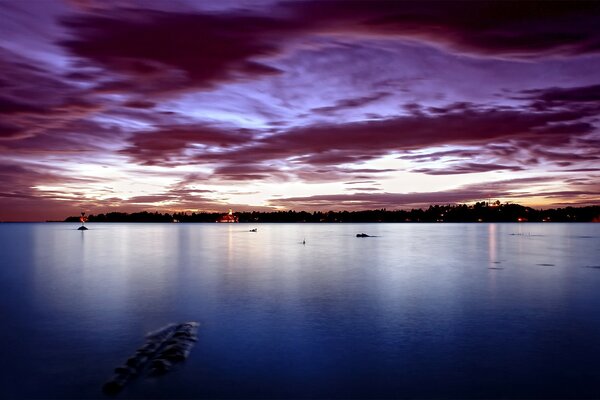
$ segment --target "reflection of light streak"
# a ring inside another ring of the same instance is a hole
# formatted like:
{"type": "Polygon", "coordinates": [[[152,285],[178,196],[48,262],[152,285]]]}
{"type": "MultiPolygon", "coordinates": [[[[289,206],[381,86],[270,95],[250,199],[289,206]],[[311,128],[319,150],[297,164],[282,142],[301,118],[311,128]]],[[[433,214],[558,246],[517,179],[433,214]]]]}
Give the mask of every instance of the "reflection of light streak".
{"type": "Polygon", "coordinates": [[[233,226],[229,225],[228,228],[228,234],[227,249],[228,261],[228,265],[231,266],[233,254],[233,239],[232,232],[233,226]]]}
{"type": "MultiPolygon", "coordinates": [[[[497,237],[496,224],[488,224],[488,250],[489,264],[489,268],[495,267],[496,264],[493,262],[497,262],[497,237]]],[[[494,273],[489,274],[489,279],[491,294],[495,299],[496,289],[496,271],[489,271],[494,273]]]]}
{"type": "Polygon", "coordinates": [[[490,266],[495,260],[496,262],[497,252],[497,238],[496,225],[494,224],[489,224],[488,227],[488,238],[489,256],[489,260],[490,266]]]}

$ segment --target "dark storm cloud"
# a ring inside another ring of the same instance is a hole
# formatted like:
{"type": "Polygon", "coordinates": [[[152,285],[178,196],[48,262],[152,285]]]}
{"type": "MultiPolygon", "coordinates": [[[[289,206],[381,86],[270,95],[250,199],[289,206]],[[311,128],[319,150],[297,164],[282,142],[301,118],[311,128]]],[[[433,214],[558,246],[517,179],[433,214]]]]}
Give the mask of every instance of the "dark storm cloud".
{"type": "MultiPolygon", "coordinates": [[[[576,54],[597,51],[600,35],[595,28],[600,9],[595,3],[537,2],[445,2],[333,1],[284,3],[268,17],[254,13],[188,13],[142,10],[107,10],[93,14],[77,14],[64,19],[63,23],[71,33],[70,39],[60,42],[67,50],[94,66],[102,66],[111,78],[97,87],[101,91],[123,90],[135,93],[156,90],[178,90],[191,87],[208,88],[217,83],[278,72],[263,61],[285,52],[294,38],[310,33],[372,35],[420,40],[482,55],[527,56],[550,54],[576,54]]],[[[579,120],[591,114],[590,108],[555,110],[556,102],[594,102],[597,97],[597,86],[585,88],[553,88],[524,91],[521,96],[532,101],[547,103],[543,110],[502,108],[494,109],[463,103],[442,107],[408,109],[413,115],[374,121],[313,125],[285,130],[251,144],[248,136],[239,141],[239,135],[211,132],[205,135],[159,128],[149,133],[135,134],[130,144],[122,152],[142,164],[173,165],[187,161],[193,163],[218,162],[217,171],[237,168],[234,163],[244,163],[247,171],[258,170],[262,173],[237,173],[230,176],[263,179],[267,170],[263,162],[295,158],[292,163],[310,165],[327,165],[359,163],[396,151],[451,144],[474,145],[511,139],[542,140],[547,146],[563,144],[575,136],[593,132],[592,123],[579,120]],[[247,142],[243,149],[209,153],[192,148],[192,158],[185,160],[183,153],[193,145],[216,145],[220,137],[239,144],[247,142]]],[[[387,97],[391,93],[381,92],[339,100],[334,105],[312,108],[313,113],[324,114],[360,107],[387,97]]],[[[135,99],[124,103],[125,107],[143,110],[154,106],[156,102],[135,99]]],[[[452,173],[465,173],[476,168],[467,165],[454,169],[452,173]]],[[[10,126],[5,129],[7,135],[15,135],[10,126]]]]}
{"type": "MultiPolygon", "coordinates": [[[[564,198],[566,197],[570,198],[582,196],[600,196],[600,190],[590,191],[581,191],[574,190],[570,191],[561,191],[545,192],[541,194],[547,198],[564,198]]],[[[593,203],[597,205],[597,202],[593,202],[593,203]]]]}
{"type": "Polygon", "coordinates": [[[257,164],[241,163],[238,164],[232,163],[230,164],[217,167],[213,172],[213,176],[219,179],[234,181],[246,181],[263,180],[276,178],[283,180],[287,179],[287,174],[282,173],[277,167],[271,166],[266,166],[257,164]]]}
{"type": "Polygon", "coordinates": [[[100,111],[105,106],[100,102],[92,99],[86,91],[61,80],[50,71],[35,65],[35,61],[24,57],[0,47],[0,73],[5,79],[0,100],[0,115],[2,122],[0,129],[0,141],[17,141],[37,136],[53,129],[63,129],[74,121],[83,120],[100,111]]]}
{"type": "MultiPolygon", "coordinates": [[[[512,112],[517,110],[524,115],[538,118],[544,115],[565,116],[564,121],[559,118],[531,128],[531,132],[536,132],[535,136],[524,134],[524,131],[504,139],[490,137],[489,143],[482,142],[477,148],[455,149],[416,154],[402,154],[399,158],[414,162],[457,161],[462,163],[443,167],[415,169],[411,171],[439,175],[445,175],[507,169],[514,171],[544,164],[553,164],[560,167],[597,162],[600,158],[598,147],[598,130],[595,125],[600,108],[600,85],[592,85],[577,87],[554,87],[521,91],[521,96],[515,98],[529,103],[519,108],[502,107],[503,112],[512,112]],[[473,160],[486,160],[485,163],[474,163],[473,160]]],[[[443,115],[452,109],[470,109],[470,105],[460,104],[457,106],[429,108],[434,115],[443,115]]],[[[468,143],[454,143],[450,141],[446,144],[465,145],[468,143]]],[[[515,133],[520,130],[516,127],[515,133]]],[[[465,128],[469,129],[468,123],[465,128]]]]}
{"type": "Polygon", "coordinates": [[[212,161],[239,160],[237,159],[262,161],[300,157],[296,160],[309,164],[336,164],[370,160],[395,151],[418,149],[451,144],[472,145],[482,145],[494,142],[513,140],[552,142],[561,142],[579,134],[593,132],[593,126],[585,123],[585,130],[578,124],[568,124],[567,122],[588,116],[587,112],[581,112],[557,110],[548,112],[534,112],[518,109],[507,109],[499,110],[471,105],[456,110],[452,108],[435,115],[419,114],[383,120],[307,126],[288,130],[256,141],[252,146],[208,156],[212,161]]]}
{"type": "Polygon", "coordinates": [[[598,163],[600,159],[600,150],[594,146],[580,146],[578,137],[565,138],[568,144],[558,147],[550,147],[542,140],[516,140],[502,145],[494,144],[482,146],[476,149],[457,149],[418,154],[407,154],[397,157],[416,163],[434,163],[440,161],[451,163],[429,168],[415,168],[410,171],[436,175],[446,175],[472,173],[500,170],[517,171],[543,165],[560,167],[564,171],[574,171],[563,167],[598,163]],[[483,160],[475,163],[474,160],[483,160]]]}
{"type": "Polygon", "coordinates": [[[156,104],[156,103],[148,101],[140,100],[134,100],[123,103],[123,106],[131,108],[140,109],[146,109],[153,108],[156,104]]]}
{"type": "Polygon", "coordinates": [[[300,179],[306,182],[328,182],[337,181],[351,177],[359,177],[380,178],[384,174],[390,172],[397,172],[393,169],[357,168],[346,168],[333,165],[322,168],[308,164],[294,165],[288,168],[282,168],[281,163],[262,163],[264,164],[241,162],[228,162],[216,167],[210,177],[222,181],[268,181],[281,183],[300,179]]]}
{"type": "Polygon", "coordinates": [[[591,1],[416,1],[355,0],[350,2],[338,1],[318,1],[283,3],[295,19],[302,18],[324,31],[406,38],[445,46],[458,51],[474,54],[491,56],[526,57],[542,56],[550,54],[570,55],[600,52],[600,32],[597,27],[600,20],[600,3],[591,1]]]}
{"type": "Polygon", "coordinates": [[[12,110],[16,112],[24,111],[33,112],[38,111],[42,105],[60,103],[64,96],[73,96],[79,92],[76,88],[61,79],[38,62],[30,58],[25,57],[15,52],[0,46],[0,75],[2,78],[2,93],[4,98],[11,98],[13,102],[28,105],[21,107],[17,106],[13,108],[10,106],[8,111],[12,110]]]}
{"type": "Polygon", "coordinates": [[[374,180],[364,180],[360,181],[355,181],[347,182],[343,183],[346,185],[363,184],[372,184],[377,185],[381,184],[374,180]]]}
{"type": "Polygon", "coordinates": [[[9,124],[1,122],[0,123],[0,140],[4,140],[23,137],[24,135],[23,130],[19,127],[13,124],[9,124]]]}
{"type": "MultiPolygon", "coordinates": [[[[423,168],[412,171],[433,174],[462,174],[497,170],[520,171],[524,165],[538,164],[540,159],[558,162],[573,161],[593,161],[598,154],[571,152],[560,153],[544,150],[542,146],[568,145],[574,140],[595,130],[593,124],[578,121],[593,115],[589,110],[551,109],[541,112],[526,108],[495,108],[462,103],[438,109],[435,114],[417,113],[384,120],[316,125],[288,129],[260,138],[260,132],[211,127],[202,125],[165,127],[154,131],[136,133],[131,138],[128,146],[120,152],[141,164],[172,166],[186,164],[211,164],[216,167],[215,174],[225,179],[243,180],[264,179],[277,176],[282,167],[288,166],[287,171],[279,176],[294,175],[321,180],[318,167],[359,163],[397,152],[426,149],[435,146],[478,146],[477,149],[443,151],[426,154],[406,154],[399,157],[416,161],[435,161],[443,158],[472,160],[460,165],[455,165],[441,169],[423,168]],[[478,156],[493,157],[494,162],[472,162],[478,156]],[[515,157],[526,151],[527,157],[514,162],[515,157]],[[219,151],[210,148],[219,147],[219,151]]],[[[351,173],[371,173],[354,168],[351,173]]],[[[337,176],[339,170],[330,170],[337,176]]]]}
{"type": "Polygon", "coordinates": [[[570,165],[583,162],[594,162],[600,160],[600,148],[579,149],[578,153],[572,152],[540,148],[533,148],[529,151],[531,155],[537,158],[541,158],[559,163],[568,163],[565,165],[570,165]]]}
{"type": "Polygon", "coordinates": [[[422,173],[432,175],[446,175],[465,174],[495,171],[520,171],[524,169],[523,167],[497,164],[481,164],[469,162],[464,164],[443,166],[443,168],[426,168],[414,169],[410,172],[422,173]]]}
{"type": "Polygon", "coordinates": [[[136,75],[152,74],[167,66],[186,71],[191,82],[200,85],[209,85],[213,82],[231,79],[236,72],[243,74],[260,74],[277,72],[272,68],[253,59],[259,57],[270,56],[282,51],[282,43],[299,33],[342,33],[362,35],[379,35],[425,41],[464,51],[485,55],[526,56],[553,54],[579,54],[600,51],[600,35],[597,26],[600,16],[600,6],[597,2],[575,1],[501,1],[497,2],[447,1],[379,1],[355,0],[350,2],[340,1],[326,1],[282,2],[279,7],[271,8],[269,17],[259,14],[265,10],[253,12],[205,13],[183,13],[160,11],[119,9],[98,14],[78,14],[62,21],[73,33],[72,38],[61,43],[75,54],[95,61],[112,69],[136,75]]]}
{"type": "MultiPolygon", "coordinates": [[[[600,17],[600,6],[595,2],[511,2],[472,2],[360,1],[332,1],[285,2],[272,9],[268,17],[262,10],[221,13],[180,12],[137,9],[107,9],[92,13],[79,13],[63,18],[62,23],[70,33],[70,37],[58,43],[89,66],[104,68],[104,74],[97,88],[101,92],[164,92],[213,87],[219,83],[281,73],[267,61],[288,51],[296,39],[313,34],[343,34],[369,37],[375,35],[396,39],[424,41],[453,50],[486,56],[527,57],[554,54],[569,55],[600,51],[600,34],[597,28],[600,17]]],[[[315,108],[314,113],[329,113],[375,101],[386,94],[376,94],[344,100],[333,105],[315,108]]]]}
{"type": "Polygon", "coordinates": [[[132,158],[137,162],[146,165],[176,165],[187,162],[183,153],[194,145],[225,147],[247,143],[252,140],[252,134],[243,129],[228,130],[204,125],[185,125],[183,126],[159,126],[156,130],[140,132],[133,135],[128,146],[120,152],[132,158]]]}
{"type": "Polygon", "coordinates": [[[535,89],[525,90],[520,93],[524,94],[521,98],[546,102],[555,105],[578,103],[593,103],[600,106],[600,84],[596,85],[577,87],[554,87],[542,89],[535,89]]]}
{"type": "MultiPolygon", "coordinates": [[[[531,109],[535,111],[545,111],[551,109],[559,109],[572,110],[578,112],[588,113],[591,116],[596,116],[600,114],[600,85],[593,85],[574,87],[553,87],[537,89],[531,89],[522,91],[513,99],[523,100],[527,100],[531,102],[531,109]]],[[[578,122],[570,124],[570,128],[586,130],[586,125],[590,122],[578,122]]]]}
{"type": "Polygon", "coordinates": [[[72,121],[67,120],[57,121],[46,121],[37,134],[14,140],[0,141],[0,150],[14,156],[35,159],[42,159],[47,156],[51,156],[56,159],[61,155],[68,156],[70,161],[90,161],[91,152],[96,157],[108,154],[126,135],[118,126],[104,125],[91,120],[76,119],[72,121]]]}
{"type": "MultiPolygon", "coordinates": [[[[472,158],[480,154],[481,154],[481,149],[474,150],[468,149],[456,149],[452,150],[437,151],[429,153],[417,154],[405,154],[398,156],[398,159],[409,160],[415,162],[428,162],[437,161],[448,157],[454,159],[465,159],[472,158]]],[[[511,155],[513,151],[514,153],[514,149],[511,149],[511,155]]]]}
{"type": "Polygon", "coordinates": [[[600,168],[595,168],[591,167],[593,168],[582,168],[568,169],[564,169],[560,171],[553,171],[556,172],[560,172],[564,171],[569,172],[599,172],[600,170],[600,168]]]}
{"type": "Polygon", "coordinates": [[[280,51],[280,44],[276,39],[296,30],[291,22],[272,18],[248,15],[220,14],[181,13],[144,10],[120,10],[101,14],[79,14],[64,19],[63,23],[72,33],[71,38],[60,43],[71,53],[117,74],[114,82],[105,84],[103,90],[144,90],[144,87],[157,90],[182,90],[189,86],[209,88],[216,83],[238,79],[278,73],[277,69],[262,63],[259,59],[275,54],[280,51]]]}
{"type": "Polygon", "coordinates": [[[376,187],[350,187],[345,189],[345,190],[350,191],[369,192],[377,191],[381,191],[383,189],[376,187]]]}
{"type": "Polygon", "coordinates": [[[597,197],[600,193],[600,186],[595,182],[589,182],[575,184],[572,190],[557,191],[551,190],[532,192],[527,192],[528,187],[557,181],[561,178],[535,177],[506,180],[481,184],[473,184],[446,191],[406,193],[360,193],[325,195],[305,196],[271,199],[269,204],[291,208],[317,210],[340,209],[358,210],[365,209],[377,209],[381,208],[396,209],[411,207],[425,207],[431,204],[451,204],[486,200],[490,198],[511,198],[517,201],[533,196],[538,196],[550,198],[569,198],[573,201],[579,201],[583,204],[592,204],[597,203],[597,197]],[[514,193],[515,189],[520,189],[521,193],[514,193]]]}
{"type": "Polygon", "coordinates": [[[305,164],[318,166],[319,165],[331,165],[355,163],[359,163],[363,161],[367,161],[373,158],[373,156],[369,154],[357,154],[356,149],[344,150],[331,149],[323,153],[318,153],[303,155],[295,158],[291,161],[295,164],[305,164]]]}
{"type": "Polygon", "coordinates": [[[391,96],[392,94],[388,92],[377,92],[371,95],[361,97],[338,100],[334,105],[315,108],[311,109],[311,112],[325,115],[337,112],[338,111],[362,107],[368,104],[376,102],[384,98],[391,96]]]}
{"type": "Polygon", "coordinates": [[[30,114],[34,114],[41,113],[45,111],[43,108],[38,107],[34,105],[23,103],[16,100],[4,97],[0,97],[0,115],[30,114]]]}
{"type": "Polygon", "coordinates": [[[352,179],[369,180],[378,179],[397,171],[393,169],[360,168],[342,167],[333,165],[323,166],[300,165],[295,168],[287,171],[289,175],[307,182],[320,183],[346,180],[347,179],[352,179]]]}

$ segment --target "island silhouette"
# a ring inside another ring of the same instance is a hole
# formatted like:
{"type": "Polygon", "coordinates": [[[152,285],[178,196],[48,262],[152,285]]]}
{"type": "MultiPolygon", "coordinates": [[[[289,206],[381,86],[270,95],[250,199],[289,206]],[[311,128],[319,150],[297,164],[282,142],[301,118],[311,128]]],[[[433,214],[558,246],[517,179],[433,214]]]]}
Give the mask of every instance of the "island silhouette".
{"type": "MultiPolygon", "coordinates": [[[[358,211],[277,211],[267,212],[251,211],[222,213],[208,212],[181,212],[165,213],[144,211],[131,213],[119,212],[111,212],[87,216],[87,222],[189,222],[200,222],[205,223],[212,222],[271,223],[277,222],[286,223],[315,223],[320,222],[329,223],[336,222],[340,223],[363,222],[407,222],[600,222],[600,206],[569,207],[548,209],[536,209],[512,203],[501,204],[499,201],[494,203],[478,202],[471,205],[464,204],[454,205],[432,205],[425,209],[395,210],[382,209],[358,211]]],[[[80,222],[80,216],[69,216],[62,222],[80,222]]]]}

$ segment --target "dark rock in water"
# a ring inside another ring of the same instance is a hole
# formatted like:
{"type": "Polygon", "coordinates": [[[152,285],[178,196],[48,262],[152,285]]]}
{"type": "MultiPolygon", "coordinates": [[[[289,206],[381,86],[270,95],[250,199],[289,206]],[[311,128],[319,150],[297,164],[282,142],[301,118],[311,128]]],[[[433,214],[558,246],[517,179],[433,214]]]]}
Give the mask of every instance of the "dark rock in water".
{"type": "Polygon", "coordinates": [[[165,359],[160,358],[153,360],[150,366],[152,374],[163,374],[167,372],[171,369],[173,364],[169,361],[165,359]]]}
{"type": "Polygon", "coordinates": [[[116,376],[110,380],[103,385],[103,392],[104,392],[109,395],[115,395],[119,392],[120,392],[127,382],[127,379],[120,376],[116,376]]]}
{"type": "Polygon", "coordinates": [[[360,233],[355,236],[361,238],[364,237],[372,237],[369,235],[364,233],[360,233]]]}
{"type": "Polygon", "coordinates": [[[156,351],[161,343],[160,341],[154,340],[149,340],[145,345],[140,348],[140,350],[151,352],[152,352],[156,351]]]}
{"type": "Polygon", "coordinates": [[[79,230],[88,230],[88,228],[84,226],[82,226],[77,229],[79,230]]]}
{"type": "Polygon", "coordinates": [[[156,349],[151,349],[153,350],[141,348],[137,350],[136,351],[135,356],[139,356],[148,357],[155,353],[156,349]]]}
{"type": "Polygon", "coordinates": [[[148,358],[140,355],[141,356],[137,356],[131,357],[126,361],[126,363],[129,367],[133,367],[133,368],[141,366],[148,360],[148,358]]]}
{"type": "Polygon", "coordinates": [[[189,355],[192,347],[197,340],[197,331],[199,324],[195,322],[190,322],[179,324],[170,324],[155,331],[149,333],[146,337],[146,343],[136,350],[135,354],[126,360],[125,365],[115,368],[116,375],[103,386],[103,390],[106,394],[115,395],[131,380],[137,376],[144,373],[146,369],[153,375],[160,375],[166,373],[173,367],[175,363],[185,361],[189,355]]]}
{"type": "Polygon", "coordinates": [[[162,352],[160,353],[159,357],[167,359],[171,361],[184,361],[187,357],[189,353],[185,349],[178,347],[171,347],[173,348],[166,349],[162,352]]]}
{"type": "Polygon", "coordinates": [[[127,366],[120,366],[114,369],[115,373],[122,375],[135,375],[138,371],[134,368],[127,366]]]}
{"type": "Polygon", "coordinates": [[[104,384],[102,389],[104,393],[108,394],[109,395],[115,395],[124,387],[118,383],[114,381],[108,381],[108,382],[104,384]]]}
{"type": "Polygon", "coordinates": [[[181,362],[186,360],[187,359],[187,355],[183,352],[173,352],[175,353],[171,353],[163,355],[166,359],[172,362],[181,362]]]}

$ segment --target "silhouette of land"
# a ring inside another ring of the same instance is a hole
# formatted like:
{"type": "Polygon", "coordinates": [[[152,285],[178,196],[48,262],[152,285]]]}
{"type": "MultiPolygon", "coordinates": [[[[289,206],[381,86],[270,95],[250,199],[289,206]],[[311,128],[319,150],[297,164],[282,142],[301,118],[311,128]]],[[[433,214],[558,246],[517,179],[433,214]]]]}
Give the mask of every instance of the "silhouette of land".
{"type": "MultiPolygon", "coordinates": [[[[426,222],[600,222],[600,206],[570,207],[540,210],[516,204],[507,204],[479,202],[472,205],[432,205],[425,209],[395,210],[377,209],[379,210],[311,212],[304,211],[242,212],[232,213],[238,218],[239,222],[267,223],[278,222],[286,223],[295,222],[426,222]]],[[[204,212],[196,213],[183,212],[165,213],[143,211],[134,213],[111,212],[105,214],[89,215],[88,222],[216,222],[225,214],[204,212]]],[[[65,218],[64,222],[80,222],[79,215],[65,218]]]]}

